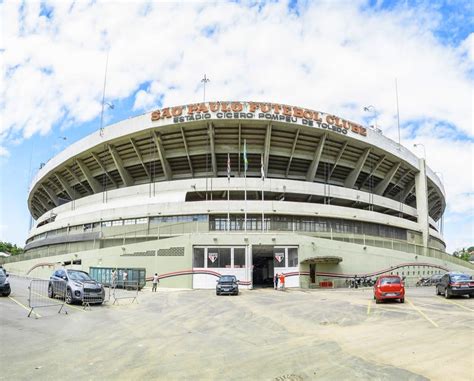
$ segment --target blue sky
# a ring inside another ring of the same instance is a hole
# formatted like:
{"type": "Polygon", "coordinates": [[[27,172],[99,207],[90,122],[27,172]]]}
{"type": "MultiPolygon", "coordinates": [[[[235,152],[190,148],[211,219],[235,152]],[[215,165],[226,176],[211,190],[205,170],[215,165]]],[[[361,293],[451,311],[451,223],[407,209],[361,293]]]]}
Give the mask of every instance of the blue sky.
{"type": "Polygon", "coordinates": [[[40,165],[70,144],[98,129],[105,62],[108,51],[109,63],[106,99],[116,107],[106,110],[105,123],[109,124],[150,110],[163,104],[172,105],[198,101],[202,96],[200,80],[205,72],[211,80],[207,89],[207,98],[273,101],[304,106],[337,114],[362,123],[373,123],[371,115],[363,112],[363,106],[370,104],[377,108],[379,125],[387,136],[397,139],[394,80],[398,80],[403,144],[419,156],[424,155],[412,145],[419,142],[425,145],[428,165],[443,175],[448,198],[448,207],[445,217],[445,236],[450,250],[473,243],[473,134],[472,104],[474,24],[473,6],[471,1],[359,1],[188,2],[172,3],[146,2],[10,2],[0,4],[3,21],[0,55],[4,69],[1,77],[3,93],[0,103],[0,239],[23,245],[30,223],[26,203],[29,181],[40,165]]]}

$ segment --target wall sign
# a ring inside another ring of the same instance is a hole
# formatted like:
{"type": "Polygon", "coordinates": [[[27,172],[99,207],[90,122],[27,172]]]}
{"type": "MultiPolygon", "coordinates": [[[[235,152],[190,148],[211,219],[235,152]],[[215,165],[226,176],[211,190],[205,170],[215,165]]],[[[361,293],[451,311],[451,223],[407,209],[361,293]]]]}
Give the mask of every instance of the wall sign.
{"type": "Polygon", "coordinates": [[[191,104],[165,108],[153,111],[151,114],[151,121],[155,122],[161,120],[171,119],[173,123],[182,123],[201,120],[212,119],[250,119],[286,122],[329,130],[338,133],[346,135],[350,132],[356,134],[363,136],[367,136],[367,129],[360,125],[333,115],[323,113],[309,109],[281,104],[254,102],[206,102],[204,103],[191,104]]]}

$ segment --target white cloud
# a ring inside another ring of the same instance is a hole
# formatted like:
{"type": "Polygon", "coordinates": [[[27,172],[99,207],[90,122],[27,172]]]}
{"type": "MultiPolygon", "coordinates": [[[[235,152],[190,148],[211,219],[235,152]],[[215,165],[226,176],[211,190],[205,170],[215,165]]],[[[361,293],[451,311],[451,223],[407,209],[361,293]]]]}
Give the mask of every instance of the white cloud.
{"type": "Polygon", "coordinates": [[[201,77],[205,73],[212,79],[207,88],[207,99],[232,99],[272,101],[305,106],[342,115],[359,122],[370,116],[361,112],[364,105],[372,104],[377,108],[379,124],[386,135],[396,138],[395,99],[394,78],[398,78],[400,109],[405,145],[422,141],[427,148],[428,164],[444,174],[450,210],[457,213],[472,211],[472,198],[465,198],[465,194],[472,194],[472,141],[459,139],[459,135],[474,138],[472,84],[474,33],[456,45],[443,45],[434,34],[446,19],[433,7],[419,5],[408,9],[403,3],[390,10],[367,8],[365,0],[354,2],[301,2],[297,12],[288,9],[287,2],[144,3],[138,2],[47,2],[52,10],[51,17],[40,16],[40,2],[8,2],[0,5],[4,25],[2,31],[5,50],[1,55],[5,70],[0,75],[5,93],[1,103],[0,143],[6,144],[13,139],[47,133],[57,124],[81,124],[99,116],[106,56],[109,49],[107,99],[111,101],[133,97],[133,111],[151,110],[159,102],[169,106],[202,100],[201,77]],[[416,132],[409,131],[410,123],[420,122],[424,125],[416,132]]]}
{"type": "Polygon", "coordinates": [[[1,146],[0,147],[0,157],[9,157],[10,155],[10,153],[5,147],[1,146]]]}

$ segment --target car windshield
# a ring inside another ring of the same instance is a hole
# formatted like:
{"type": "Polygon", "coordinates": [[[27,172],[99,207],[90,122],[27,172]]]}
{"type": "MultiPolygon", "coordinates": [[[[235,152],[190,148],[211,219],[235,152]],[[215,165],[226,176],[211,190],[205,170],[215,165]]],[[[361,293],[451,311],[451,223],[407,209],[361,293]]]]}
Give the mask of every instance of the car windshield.
{"type": "Polygon", "coordinates": [[[222,276],[220,279],[221,282],[234,282],[236,278],[233,276],[222,276]]]}
{"type": "Polygon", "coordinates": [[[381,285],[394,284],[399,284],[401,283],[400,278],[396,277],[389,277],[387,278],[382,278],[380,283],[381,285]]]}
{"type": "Polygon", "coordinates": [[[452,274],[451,277],[452,281],[469,280],[472,278],[468,275],[464,274],[452,274]]]}
{"type": "Polygon", "coordinates": [[[69,278],[72,280],[79,281],[91,281],[92,279],[87,273],[78,271],[68,271],[69,278]]]}

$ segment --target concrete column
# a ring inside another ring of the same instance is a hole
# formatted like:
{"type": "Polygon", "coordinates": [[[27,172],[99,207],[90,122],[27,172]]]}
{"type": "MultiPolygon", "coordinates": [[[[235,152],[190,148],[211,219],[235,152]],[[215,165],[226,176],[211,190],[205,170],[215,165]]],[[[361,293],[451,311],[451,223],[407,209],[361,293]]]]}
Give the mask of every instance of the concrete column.
{"type": "Polygon", "coordinates": [[[429,231],[428,208],[428,198],[427,185],[426,168],[426,164],[425,159],[419,159],[419,172],[415,176],[416,205],[418,216],[418,224],[422,232],[423,238],[423,246],[426,248],[428,245],[429,231]]]}

